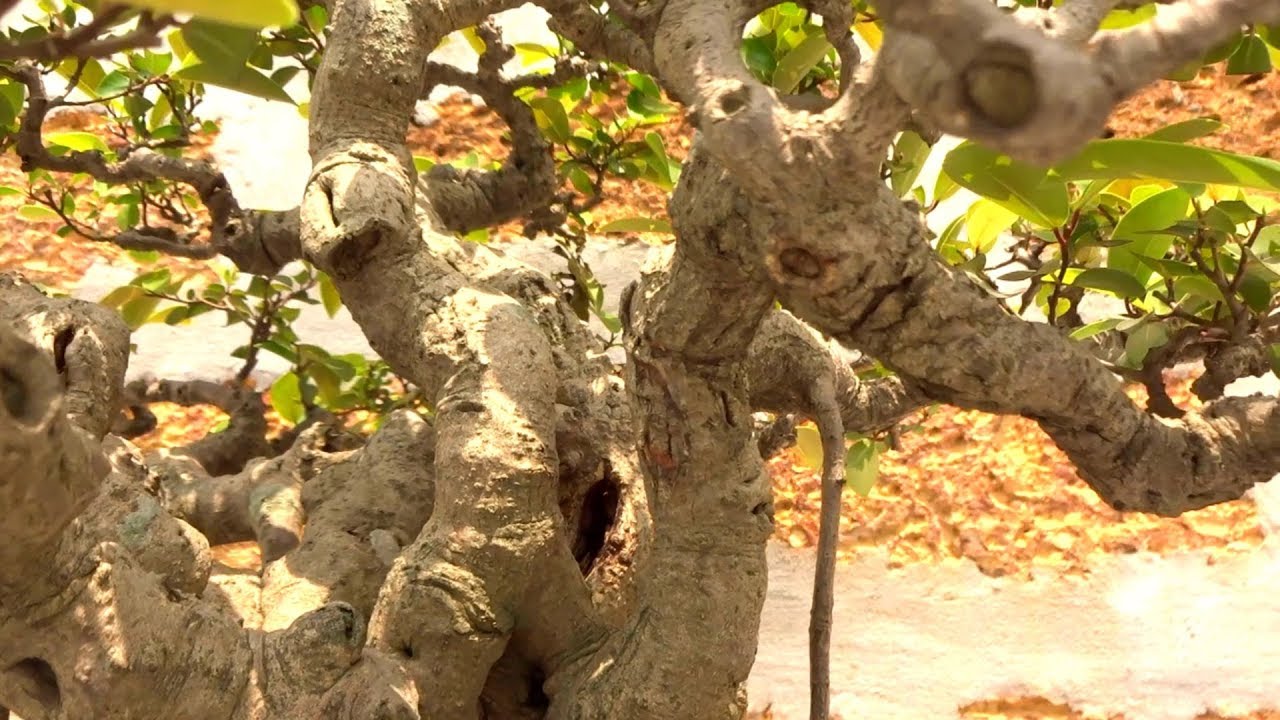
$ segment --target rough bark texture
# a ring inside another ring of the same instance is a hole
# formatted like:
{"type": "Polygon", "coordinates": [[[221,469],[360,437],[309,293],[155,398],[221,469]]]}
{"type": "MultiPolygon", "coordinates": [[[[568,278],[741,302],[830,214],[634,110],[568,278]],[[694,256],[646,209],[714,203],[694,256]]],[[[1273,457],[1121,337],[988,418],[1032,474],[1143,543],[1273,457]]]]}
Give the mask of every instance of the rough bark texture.
{"type": "MultiPolygon", "coordinates": [[[[26,165],[118,182],[164,177],[194,187],[216,220],[205,244],[123,236],[116,243],[201,258],[223,253],[246,271],[265,273],[303,257],[329,274],[375,350],[432,401],[433,419],[397,412],[362,446],[319,422],[272,447],[256,395],[211,383],[123,385],[129,333],[103,307],[50,297],[16,278],[0,277],[0,662],[0,703],[26,719],[385,720],[500,718],[544,720],[738,719],[766,585],[764,543],[771,530],[771,495],[760,452],[774,450],[795,414],[818,421],[827,452],[823,554],[831,560],[845,431],[878,432],[935,400],[1037,419],[1113,507],[1171,514],[1233,498],[1280,469],[1280,407],[1274,398],[1219,399],[1176,420],[1160,420],[1135,407],[1103,364],[1051,327],[1020,321],[932,253],[917,215],[887,191],[878,173],[888,145],[908,120],[981,140],[1027,160],[1055,159],[1091,137],[1116,101],[1246,21],[1275,19],[1275,0],[1191,0],[1192,13],[1116,34],[1094,32],[1113,1],[1081,0],[1014,19],[981,0],[902,0],[877,3],[889,27],[882,53],[862,67],[837,3],[815,3],[844,62],[841,97],[829,102],[780,97],[754,80],[738,59],[741,25],[766,4],[731,0],[672,0],[618,8],[609,20],[585,3],[548,3],[553,27],[589,54],[655,73],[673,96],[693,108],[700,132],[671,203],[677,243],[658,254],[622,302],[627,364],[620,372],[559,296],[553,281],[491,249],[457,241],[453,232],[542,212],[558,190],[549,149],[515,88],[548,80],[506,78],[497,71],[511,52],[483,25],[489,51],[474,78],[426,62],[441,37],[514,4],[502,1],[332,0],[329,42],[310,109],[314,171],[301,208],[280,214],[242,210],[214,167],[143,152],[113,164],[90,152],[49,153],[40,136],[49,101],[36,72],[16,71],[30,98],[17,145],[26,165]],[[403,136],[416,99],[436,82],[460,83],[488,97],[512,128],[513,153],[497,172],[416,174],[403,136]],[[122,408],[160,400],[218,405],[233,417],[227,432],[147,458],[110,431],[122,408]],[[208,543],[256,538],[266,562],[260,575],[212,567],[208,543]],[[865,383],[816,330],[895,369],[897,377],[865,383]],[[785,417],[761,435],[752,413],[763,409],[785,417]]],[[[825,715],[824,656],[832,588],[815,588],[814,717],[825,715]]],[[[1258,347],[1212,357],[1204,397],[1260,364],[1258,347]]]]}

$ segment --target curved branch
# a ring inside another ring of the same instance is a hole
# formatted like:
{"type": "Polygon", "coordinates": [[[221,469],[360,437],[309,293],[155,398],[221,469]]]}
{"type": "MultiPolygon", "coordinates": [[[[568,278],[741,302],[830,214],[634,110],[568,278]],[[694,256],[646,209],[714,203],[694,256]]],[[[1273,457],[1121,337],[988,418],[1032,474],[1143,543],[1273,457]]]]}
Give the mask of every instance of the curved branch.
{"type": "MultiPolygon", "coordinates": [[[[521,87],[527,86],[527,79],[504,80],[500,73],[503,64],[515,51],[504,43],[495,29],[486,24],[478,29],[488,48],[481,57],[478,73],[469,73],[446,64],[428,63],[427,86],[442,84],[461,87],[482,97],[499,115],[511,129],[512,149],[502,168],[495,171],[460,170],[446,164],[436,164],[425,176],[425,198],[446,228],[463,233],[516,218],[544,205],[552,199],[560,183],[551,149],[537,125],[532,108],[513,93],[521,87]]],[[[569,62],[550,78],[539,79],[549,83],[583,68],[569,62]]]]}
{"type": "Polygon", "coordinates": [[[896,376],[864,382],[850,366],[836,357],[831,348],[813,329],[783,310],[766,315],[750,348],[747,368],[753,408],[776,413],[799,413],[817,422],[821,411],[810,388],[831,385],[845,432],[874,434],[888,429],[931,402],[924,394],[896,376]]]}
{"type": "Polygon", "coordinates": [[[207,381],[158,381],[136,380],[124,389],[124,403],[135,406],[159,402],[175,403],[183,406],[210,405],[223,410],[229,417],[227,428],[220,432],[207,434],[191,444],[168,451],[168,455],[192,458],[205,472],[215,476],[236,473],[251,459],[271,455],[271,448],[266,439],[267,430],[266,409],[260,394],[245,387],[235,387],[207,381]]]}
{"type": "Polygon", "coordinates": [[[766,249],[783,304],[818,329],[877,358],[935,400],[992,412],[1019,414],[1037,420],[1080,469],[1081,475],[1112,507],[1170,515],[1236,498],[1280,469],[1280,412],[1274,399],[1233,399],[1220,401],[1175,423],[1148,416],[1133,404],[1113,375],[1081,346],[1066,339],[1052,326],[1025,322],[1004,311],[995,300],[933,255],[914,212],[904,207],[888,189],[878,183],[867,188],[867,197],[827,216],[850,230],[797,236],[778,233],[766,249]]]}
{"type": "Polygon", "coordinates": [[[303,483],[339,457],[330,453],[327,428],[318,424],[302,434],[288,451],[276,458],[252,461],[236,474],[212,476],[188,457],[159,453],[149,462],[158,479],[161,502],[168,512],[194,526],[215,545],[253,539],[258,540],[265,562],[281,557],[297,546],[301,539],[305,518],[300,495],[303,483]]]}
{"type": "Polygon", "coordinates": [[[1057,12],[1038,17],[1039,22],[1015,17],[982,0],[896,0],[878,3],[887,27],[886,46],[895,41],[903,51],[881,56],[876,67],[909,103],[924,112],[932,124],[946,132],[982,142],[1024,161],[1047,165],[1069,156],[1100,133],[1116,103],[1175,68],[1199,57],[1249,22],[1267,22],[1280,16],[1280,9],[1271,0],[1183,0],[1150,22],[1130,29],[1099,34],[1088,50],[1079,44],[1094,34],[1090,28],[1106,3],[1091,3],[1080,11],[1063,10],[1063,28],[1056,27],[1057,12]]]}
{"type": "Polygon", "coordinates": [[[39,70],[30,64],[20,63],[13,70],[4,70],[27,87],[27,105],[14,142],[24,170],[39,168],[57,172],[87,174],[100,182],[118,184],[164,179],[185,184],[193,188],[210,213],[210,231],[207,243],[197,244],[178,238],[163,228],[135,228],[110,236],[89,234],[93,240],[113,244],[128,250],[152,250],[178,257],[206,259],[222,254],[233,260],[242,270],[269,275],[300,255],[297,210],[283,212],[246,210],[241,208],[223,174],[212,165],[203,161],[165,155],[146,148],[136,150],[120,161],[108,161],[99,151],[74,151],[54,156],[43,143],[43,127],[49,111],[63,102],[49,97],[39,70]]]}

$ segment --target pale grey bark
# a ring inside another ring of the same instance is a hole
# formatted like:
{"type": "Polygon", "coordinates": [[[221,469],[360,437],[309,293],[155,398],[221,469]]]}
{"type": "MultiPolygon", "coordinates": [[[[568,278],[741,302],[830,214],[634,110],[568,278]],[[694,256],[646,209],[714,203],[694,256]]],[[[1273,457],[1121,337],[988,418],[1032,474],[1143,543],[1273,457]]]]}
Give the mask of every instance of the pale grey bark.
{"type": "MultiPolygon", "coordinates": [[[[879,9],[889,28],[883,53],[860,68],[838,3],[818,4],[844,62],[841,97],[831,103],[782,98],[754,80],[737,57],[742,24],[765,4],[730,0],[671,0],[618,8],[619,23],[582,3],[550,3],[554,26],[588,52],[655,73],[674,97],[692,108],[700,133],[671,205],[677,240],[627,293],[621,311],[629,362],[621,377],[545,277],[491,250],[457,242],[452,232],[542,211],[557,191],[548,148],[511,92],[519,82],[498,78],[501,45],[472,79],[426,63],[427,54],[448,31],[478,23],[511,1],[333,0],[331,36],[311,105],[313,173],[301,208],[281,214],[243,211],[214,167],[142,153],[115,165],[89,152],[55,157],[43,148],[39,125],[49,105],[35,76],[19,71],[34,101],[18,143],[26,163],[112,182],[158,176],[193,186],[216,218],[204,241],[161,248],[185,256],[225,255],[250,272],[269,272],[302,257],[329,273],[375,350],[433,402],[434,420],[399,412],[359,450],[329,440],[322,425],[301,433],[287,452],[267,460],[259,407],[235,392],[201,384],[187,391],[234,412],[258,459],[213,437],[183,452],[147,457],[106,432],[119,411],[128,340],[121,322],[100,308],[52,299],[15,280],[0,281],[0,493],[5,505],[0,552],[0,702],[28,720],[158,717],[250,720],[480,718],[583,719],[740,718],[765,586],[764,543],[771,530],[771,502],[752,411],[803,415],[819,422],[826,451],[822,573],[814,595],[814,716],[824,715],[826,637],[844,431],[881,432],[929,401],[1024,415],[1039,421],[1113,507],[1171,514],[1236,497],[1280,467],[1280,411],[1274,398],[1221,399],[1176,421],[1157,420],[1133,405],[1104,365],[1051,327],[1019,321],[931,252],[918,217],[885,188],[878,173],[889,142],[911,119],[983,140],[1028,160],[1054,158],[1089,138],[1116,101],[1181,57],[1167,43],[1195,53],[1245,19],[1275,17],[1274,2],[1201,1],[1196,17],[1099,37],[1093,31],[1110,3],[1086,1],[1019,22],[981,0],[885,1],[879,9]],[[423,88],[440,81],[468,83],[497,106],[516,137],[511,159],[497,173],[416,173],[403,134],[423,88]],[[208,542],[257,537],[267,562],[259,579],[212,568],[208,542]],[[862,383],[812,328],[885,363],[898,377],[862,383]],[[988,93],[1025,100],[995,114],[988,93]]],[[[1220,357],[1203,389],[1209,398],[1232,375],[1258,367],[1258,352],[1220,357]]],[[[181,394],[132,387],[129,402],[181,394]]]]}

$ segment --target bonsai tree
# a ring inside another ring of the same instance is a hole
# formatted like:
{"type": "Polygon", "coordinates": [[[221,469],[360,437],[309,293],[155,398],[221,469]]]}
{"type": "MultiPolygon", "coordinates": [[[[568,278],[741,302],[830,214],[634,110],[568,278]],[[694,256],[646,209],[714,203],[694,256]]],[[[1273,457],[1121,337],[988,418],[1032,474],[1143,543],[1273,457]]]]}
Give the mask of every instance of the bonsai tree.
{"type": "Polygon", "coordinates": [[[1280,163],[1187,144],[1220,126],[1214,118],[1173,125],[1145,138],[1098,139],[1115,104],[1160,77],[1187,77],[1208,62],[1242,75],[1268,72],[1280,34],[1275,0],[1185,0],[1160,7],[1095,0],[994,5],[984,0],[889,0],[775,5],[703,0],[544,3],[557,47],[506,44],[490,17],[516,3],[495,1],[287,0],[43,0],[28,24],[14,23],[0,46],[0,129],[27,175],[22,216],[57,218],[68,241],[112,243],[152,266],[98,304],[58,296],[9,273],[0,288],[0,703],[26,720],[109,718],[593,719],[742,717],[765,589],[771,489],[762,458],[788,443],[793,419],[814,421],[821,450],[824,513],[812,629],[812,718],[827,717],[826,657],[840,488],[848,476],[863,490],[884,432],[916,408],[935,402],[1033,418],[1072,459],[1086,482],[1116,510],[1173,515],[1236,498],[1280,471],[1280,408],[1275,397],[1223,397],[1234,379],[1275,371],[1280,334],[1280,234],[1272,225],[1280,163]],[[199,103],[206,84],[296,103],[306,94],[313,168],[301,205],[289,211],[255,210],[199,152],[199,103]],[[147,322],[181,323],[213,311],[251,329],[238,379],[124,382],[132,330],[147,322]],[[405,134],[417,102],[439,84],[480,95],[509,126],[510,154],[498,163],[441,163],[411,154],[405,134]],[[612,314],[579,251],[589,235],[634,229],[672,234],[612,314]],[[228,412],[227,425],[187,446],[144,453],[128,441],[149,426],[147,403],[212,403],[228,412]],[[304,302],[347,307],[380,357],[376,362],[300,342],[290,325],[304,302]],[[669,219],[635,218],[602,227],[591,214],[613,177],[643,178],[670,192],[669,219]],[[513,222],[558,238],[568,270],[552,279],[481,243],[486,229],[513,222]],[[292,364],[267,395],[291,429],[268,440],[265,400],[245,382],[263,351],[292,364]],[[209,546],[256,538],[264,564],[257,577],[213,569],[209,546]],[[1199,360],[1201,410],[1180,409],[1163,390],[1162,369],[1199,360]],[[105,132],[50,131],[51,112],[87,102],[105,111],[105,132]],[[968,212],[935,238],[923,218],[961,186],[980,196],[968,212]],[[686,158],[648,129],[680,106],[697,132],[686,158]],[[431,61],[433,47],[458,32],[480,53],[476,73],[431,61]],[[932,188],[916,185],[922,164],[941,135],[961,136],[932,188]],[[221,276],[175,277],[166,257],[220,261],[221,276]],[[1125,380],[1147,384],[1152,401],[1140,408],[1122,391],[1125,380]],[[603,351],[617,342],[626,350],[620,368],[603,351]],[[1110,298],[1099,317],[1083,301],[1110,298]]]}

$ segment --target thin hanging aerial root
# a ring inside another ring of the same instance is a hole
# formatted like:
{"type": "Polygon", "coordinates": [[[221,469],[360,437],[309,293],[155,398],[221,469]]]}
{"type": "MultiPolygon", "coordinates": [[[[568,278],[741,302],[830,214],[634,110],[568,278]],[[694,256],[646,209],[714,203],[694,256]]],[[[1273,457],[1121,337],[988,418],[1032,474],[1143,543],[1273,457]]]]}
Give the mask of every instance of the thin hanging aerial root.
{"type": "Polygon", "coordinates": [[[810,720],[828,720],[830,706],[830,648],[833,623],[834,577],[841,511],[841,497],[845,482],[845,447],[844,426],[835,393],[834,383],[825,377],[817,381],[812,391],[812,400],[823,451],[820,525],[809,633],[810,637],[810,685],[811,691],[810,720]]]}

